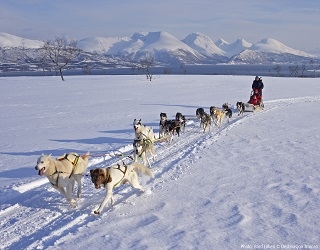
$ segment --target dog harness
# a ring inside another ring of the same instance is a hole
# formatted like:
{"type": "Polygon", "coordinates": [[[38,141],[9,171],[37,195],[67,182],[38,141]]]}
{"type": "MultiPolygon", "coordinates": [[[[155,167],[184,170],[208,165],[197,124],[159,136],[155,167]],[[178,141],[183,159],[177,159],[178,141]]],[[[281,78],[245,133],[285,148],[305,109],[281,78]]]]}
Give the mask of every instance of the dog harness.
{"type": "Polygon", "coordinates": [[[64,156],[56,159],[60,161],[64,160],[68,160],[73,166],[72,170],[69,176],[69,178],[71,177],[75,170],[75,168],[77,164],[80,157],[80,155],[76,154],[64,154],[64,156]]]}
{"type": "MultiPolygon", "coordinates": [[[[124,178],[127,171],[127,165],[122,166],[126,169],[124,170],[123,171],[120,167],[122,167],[118,164],[117,163],[118,167],[116,169],[122,172],[123,173],[123,177],[115,184],[114,184],[113,188],[117,186],[120,182],[121,183],[124,178]]],[[[106,176],[104,183],[103,181],[104,188],[107,184],[108,183],[112,181],[112,177],[111,177],[109,172],[110,170],[110,168],[107,168],[105,171],[105,178],[106,176]]]]}
{"type": "MultiPolygon", "coordinates": [[[[74,172],[76,166],[78,162],[80,155],[76,154],[65,154],[61,157],[60,157],[56,159],[60,161],[64,160],[68,160],[73,166],[72,170],[69,176],[69,178],[71,177],[74,172]],[[72,156],[73,156],[73,159],[69,158],[72,156]]],[[[53,185],[56,186],[58,186],[59,174],[62,173],[68,174],[67,172],[59,171],[58,170],[56,166],[55,167],[55,172],[51,175],[49,176],[53,176],[57,174],[56,182],[55,183],[49,182],[53,185]]]]}
{"type": "Polygon", "coordinates": [[[57,177],[55,183],[53,183],[50,181],[51,184],[55,186],[58,186],[59,174],[61,173],[65,173],[67,172],[59,171],[57,169],[55,165],[55,169],[56,169],[54,173],[51,175],[49,176],[53,176],[57,174],[57,177]]]}
{"type": "Polygon", "coordinates": [[[121,183],[124,178],[127,171],[127,165],[124,164],[123,168],[124,167],[125,168],[124,172],[120,167],[121,167],[118,163],[118,167],[115,169],[117,169],[123,173],[123,176],[120,181],[116,183],[113,187],[115,187],[120,183],[121,183]]]}
{"type": "Polygon", "coordinates": [[[133,144],[134,144],[135,147],[135,144],[141,141],[142,141],[142,146],[143,150],[142,150],[141,154],[138,155],[140,158],[142,154],[146,151],[146,147],[151,144],[152,144],[152,140],[147,138],[143,139],[135,139],[133,144]]]}

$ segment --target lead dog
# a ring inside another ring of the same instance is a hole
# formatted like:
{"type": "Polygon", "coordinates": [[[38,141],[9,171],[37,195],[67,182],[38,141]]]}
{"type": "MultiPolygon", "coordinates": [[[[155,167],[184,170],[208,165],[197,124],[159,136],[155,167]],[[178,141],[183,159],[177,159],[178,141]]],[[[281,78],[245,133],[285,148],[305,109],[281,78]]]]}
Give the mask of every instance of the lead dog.
{"type": "Polygon", "coordinates": [[[141,119],[137,120],[138,119],[134,119],[133,124],[135,135],[135,139],[150,139],[153,143],[155,140],[155,136],[152,128],[144,125],[141,123],[141,119]]]}
{"type": "Polygon", "coordinates": [[[148,155],[151,155],[153,159],[154,162],[155,160],[155,150],[154,143],[153,143],[148,139],[135,139],[133,143],[134,153],[134,161],[137,162],[138,162],[140,156],[141,157],[143,162],[146,167],[148,162],[150,168],[151,166],[151,165],[148,159],[148,155]]]}
{"type": "Polygon", "coordinates": [[[67,200],[73,207],[75,204],[75,199],[71,197],[74,190],[74,185],[77,181],[78,190],[77,195],[78,199],[81,195],[81,181],[84,174],[88,166],[89,152],[81,156],[76,153],[71,152],[55,159],[50,156],[52,155],[42,155],[38,158],[37,163],[35,169],[39,171],[38,174],[46,176],[54,188],[60,192],[67,200]]]}
{"type": "Polygon", "coordinates": [[[102,185],[106,189],[106,193],[105,197],[97,210],[94,211],[95,214],[100,214],[107,203],[110,199],[112,206],[114,202],[113,193],[113,188],[117,187],[124,183],[129,182],[133,188],[137,188],[144,192],[144,188],[139,183],[137,174],[135,170],[139,171],[142,174],[148,175],[149,177],[153,178],[154,176],[151,170],[142,164],[137,162],[134,162],[129,165],[119,166],[121,165],[115,165],[108,168],[98,168],[90,171],[91,181],[93,182],[96,189],[100,189],[102,185]]]}

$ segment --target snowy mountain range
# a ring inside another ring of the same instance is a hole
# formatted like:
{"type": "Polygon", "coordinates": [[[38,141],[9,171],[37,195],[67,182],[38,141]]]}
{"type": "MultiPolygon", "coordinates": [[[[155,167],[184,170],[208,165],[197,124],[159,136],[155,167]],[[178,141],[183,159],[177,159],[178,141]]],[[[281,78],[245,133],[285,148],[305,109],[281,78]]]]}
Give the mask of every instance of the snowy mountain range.
{"type": "Polygon", "coordinates": [[[91,37],[83,39],[78,42],[78,47],[88,52],[103,53],[110,55],[119,55],[126,56],[134,60],[139,60],[147,53],[152,53],[156,58],[164,54],[164,52],[178,56],[184,54],[189,55],[189,59],[196,61],[204,61],[211,58],[218,62],[226,62],[231,58],[238,55],[246,50],[253,51],[257,53],[288,54],[300,57],[314,57],[315,55],[291,48],[276,40],[271,38],[261,40],[260,42],[253,44],[243,39],[239,39],[230,44],[221,38],[214,43],[208,36],[200,33],[192,33],[182,40],[178,39],[167,32],[162,31],[160,32],[136,33],[130,38],[126,37],[122,38],[113,38],[91,37]]]}
{"type": "MultiPolygon", "coordinates": [[[[163,31],[158,32],[143,32],[135,33],[130,37],[90,37],[79,40],[77,46],[85,52],[87,58],[94,61],[96,56],[105,60],[117,60],[120,62],[138,62],[150,56],[153,58],[155,65],[204,64],[264,64],[287,63],[306,63],[312,59],[319,60],[319,55],[306,52],[291,48],[280,42],[271,38],[264,39],[257,43],[253,44],[242,38],[230,43],[221,38],[214,42],[206,35],[199,33],[193,33],[180,40],[167,32],[163,31]]],[[[43,41],[22,38],[5,33],[0,33],[0,56],[1,62],[8,63],[15,63],[18,58],[31,61],[36,60],[36,56],[31,56],[42,46],[43,41]],[[29,54],[27,60],[25,55],[21,57],[21,48],[24,54],[29,54]]]]}

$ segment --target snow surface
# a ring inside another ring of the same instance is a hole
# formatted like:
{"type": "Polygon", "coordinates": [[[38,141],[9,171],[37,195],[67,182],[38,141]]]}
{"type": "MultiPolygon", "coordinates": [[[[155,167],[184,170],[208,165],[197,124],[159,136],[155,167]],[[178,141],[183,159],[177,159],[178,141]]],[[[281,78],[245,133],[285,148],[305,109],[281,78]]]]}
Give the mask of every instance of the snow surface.
{"type": "Polygon", "coordinates": [[[222,128],[212,127],[210,132],[202,133],[194,113],[199,106],[209,112],[209,106],[220,106],[227,101],[233,106],[238,101],[248,101],[253,76],[227,76],[175,75],[155,76],[151,83],[144,76],[130,76],[68,76],[63,83],[59,77],[30,77],[0,78],[1,139],[0,184],[0,249],[213,249],[244,249],[271,248],[286,249],[320,247],[319,207],[320,203],[320,154],[320,117],[319,113],[320,89],[318,79],[278,78],[263,77],[265,85],[264,96],[265,110],[245,114],[242,118],[235,113],[230,123],[224,122],[222,128]],[[105,189],[96,190],[87,175],[83,179],[83,197],[78,199],[76,208],[72,208],[58,192],[53,189],[45,177],[38,176],[34,168],[37,159],[42,153],[58,156],[73,150],[81,154],[90,151],[91,155],[88,170],[117,163],[128,162],[134,136],[132,123],[135,117],[158,132],[159,112],[166,112],[171,119],[179,111],[188,118],[185,132],[179,137],[175,136],[172,145],[162,141],[155,144],[157,157],[151,168],[155,175],[154,179],[140,176],[140,181],[147,190],[144,194],[126,185],[115,189],[115,204],[113,208],[108,205],[99,216],[92,214],[104,197],[105,189]],[[116,156],[120,151],[124,158],[116,156]]]}

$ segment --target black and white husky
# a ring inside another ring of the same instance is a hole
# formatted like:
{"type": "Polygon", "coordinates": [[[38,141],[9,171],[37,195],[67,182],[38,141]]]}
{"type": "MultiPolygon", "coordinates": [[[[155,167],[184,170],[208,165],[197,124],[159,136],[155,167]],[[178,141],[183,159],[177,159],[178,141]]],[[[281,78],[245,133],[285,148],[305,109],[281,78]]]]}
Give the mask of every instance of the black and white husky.
{"type": "Polygon", "coordinates": [[[236,104],[238,112],[238,116],[240,115],[244,115],[243,114],[245,110],[245,104],[242,102],[237,102],[236,104]]]}
{"type": "Polygon", "coordinates": [[[227,122],[229,122],[232,117],[232,111],[229,107],[229,104],[228,103],[224,103],[222,106],[223,109],[226,117],[227,117],[227,122]]]}
{"type": "Polygon", "coordinates": [[[141,158],[143,162],[143,163],[146,167],[148,162],[149,166],[150,168],[151,166],[149,159],[148,161],[148,156],[151,156],[153,160],[154,163],[155,159],[155,150],[154,143],[152,142],[148,139],[136,139],[133,141],[134,157],[134,161],[137,162],[139,161],[139,158],[141,158]]]}
{"type": "Polygon", "coordinates": [[[159,139],[164,137],[166,132],[166,128],[167,114],[162,112],[160,114],[159,130],[159,139]]]}
{"type": "Polygon", "coordinates": [[[184,132],[185,130],[186,123],[186,119],[184,115],[181,114],[183,113],[177,112],[176,115],[176,120],[179,124],[182,131],[184,132]]]}

